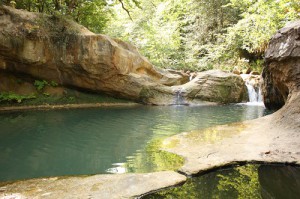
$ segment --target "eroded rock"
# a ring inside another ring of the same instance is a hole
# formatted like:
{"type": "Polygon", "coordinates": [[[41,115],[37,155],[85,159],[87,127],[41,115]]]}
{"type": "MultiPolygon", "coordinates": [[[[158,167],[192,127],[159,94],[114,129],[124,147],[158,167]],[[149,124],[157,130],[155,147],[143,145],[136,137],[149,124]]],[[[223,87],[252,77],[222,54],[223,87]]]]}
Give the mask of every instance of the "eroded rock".
{"type": "Polygon", "coordinates": [[[264,85],[263,90],[264,98],[264,102],[267,108],[274,109],[280,108],[288,101],[288,97],[294,93],[299,92],[300,84],[300,20],[292,23],[281,29],[274,35],[270,41],[268,49],[266,50],[265,57],[266,65],[263,71],[264,85]]]}
{"type": "Polygon", "coordinates": [[[144,194],[158,189],[176,185],[185,182],[186,178],[185,176],[172,171],[164,171],[166,172],[161,172],[142,174],[129,174],[107,175],[100,175],[77,177],[58,177],[34,179],[0,185],[0,197],[8,196],[17,196],[21,198],[45,198],[49,199],[66,198],[94,198],[109,199],[130,198],[144,194]]]}
{"type": "Polygon", "coordinates": [[[28,12],[4,6],[0,8],[0,69],[9,72],[29,75],[37,79],[55,81],[64,86],[69,86],[96,92],[103,92],[111,95],[149,104],[165,105],[178,104],[178,97],[183,97],[188,102],[204,104],[208,102],[223,103],[231,103],[240,102],[243,88],[241,81],[237,76],[219,72],[210,72],[198,73],[198,77],[189,82],[189,75],[183,72],[177,71],[169,71],[155,68],[145,57],[141,56],[136,47],[122,41],[111,38],[105,35],[95,34],[83,27],[73,22],[60,17],[28,12]],[[186,91],[180,93],[181,88],[186,91]]]}
{"type": "Polygon", "coordinates": [[[183,77],[179,75],[156,69],[146,58],[140,55],[136,47],[116,39],[103,35],[92,33],[85,28],[71,21],[58,17],[12,9],[4,6],[0,8],[0,69],[15,73],[22,73],[27,74],[39,79],[52,80],[57,82],[62,85],[71,86],[98,92],[104,92],[129,99],[138,100],[142,89],[146,87],[157,92],[165,91],[169,86],[184,83],[183,77]]]}
{"type": "Polygon", "coordinates": [[[181,86],[174,86],[175,89],[180,92],[183,97],[185,98],[188,103],[196,103],[199,101],[215,102],[224,103],[236,103],[244,101],[247,99],[247,92],[245,84],[242,78],[238,75],[231,73],[225,72],[218,70],[211,70],[204,72],[198,73],[196,77],[189,82],[181,86]]]}

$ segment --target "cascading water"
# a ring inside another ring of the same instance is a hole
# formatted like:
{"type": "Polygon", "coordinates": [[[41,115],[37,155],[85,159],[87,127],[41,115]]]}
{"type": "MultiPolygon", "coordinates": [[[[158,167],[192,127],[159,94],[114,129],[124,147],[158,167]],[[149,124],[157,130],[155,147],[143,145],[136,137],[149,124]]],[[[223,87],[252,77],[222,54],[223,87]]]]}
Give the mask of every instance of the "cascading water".
{"type": "Polygon", "coordinates": [[[263,98],[260,83],[260,76],[248,75],[244,74],[242,75],[241,75],[244,81],[248,91],[249,101],[248,103],[252,104],[256,104],[263,105],[263,98]]]}
{"type": "Polygon", "coordinates": [[[246,82],[246,86],[248,91],[249,101],[250,102],[262,102],[260,101],[261,99],[260,95],[261,91],[260,93],[260,88],[253,88],[255,87],[248,82],[246,82]]]}
{"type": "Polygon", "coordinates": [[[186,104],[184,99],[183,94],[183,92],[184,94],[183,89],[180,89],[175,91],[175,95],[174,104],[177,105],[184,105],[186,104]]]}

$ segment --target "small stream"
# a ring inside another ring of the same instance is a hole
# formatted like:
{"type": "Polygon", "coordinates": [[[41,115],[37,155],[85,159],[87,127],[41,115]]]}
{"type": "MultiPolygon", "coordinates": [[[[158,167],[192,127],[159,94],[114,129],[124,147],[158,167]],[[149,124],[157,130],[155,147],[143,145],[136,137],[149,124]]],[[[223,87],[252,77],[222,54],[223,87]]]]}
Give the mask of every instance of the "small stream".
{"type": "Polygon", "coordinates": [[[205,128],[217,125],[253,119],[268,114],[263,106],[229,105],[222,106],[163,106],[159,107],[151,106],[102,108],[67,110],[35,111],[0,113],[0,181],[4,181],[54,176],[111,173],[142,172],[147,172],[176,169],[182,165],[183,160],[177,156],[169,153],[158,151],[161,138],[188,131],[205,128]]]}

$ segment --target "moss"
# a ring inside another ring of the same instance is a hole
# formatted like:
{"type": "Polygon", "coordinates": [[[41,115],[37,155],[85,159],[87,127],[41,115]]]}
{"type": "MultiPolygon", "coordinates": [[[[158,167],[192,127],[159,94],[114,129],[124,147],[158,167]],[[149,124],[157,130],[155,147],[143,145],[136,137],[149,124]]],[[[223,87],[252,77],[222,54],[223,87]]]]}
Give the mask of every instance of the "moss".
{"type": "Polygon", "coordinates": [[[163,147],[167,149],[174,148],[177,146],[178,146],[179,142],[179,140],[177,139],[168,139],[170,140],[166,140],[162,142],[163,147]]]}
{"type": "Polygon", "coordinates": [[[15,106],[38,105],[42,105],[47,104],[51,105],[70,104],[94,103],[130,103],[131,101],[116,98],[103,94],[92,93],[86,92],[80,92],[75,90],[69,89],[65,89],[65,93],[61,96],[57,95],[52,95],[48,93],[44,92],[37,93],[33,95],[23,96],[19,95],[15,98],[16,100],[13,99],[9,100],[1,100],[1,94],[0,97],[0,106],[15,106]],[[18,99],[22,99],[18,102],[18,99]]]}
{"type": "Polygon", "coordinates": [[[147,103],[149,98],[153,98],[155,95],[155,93],[151,89],[147,87],[143,87],[140,92],[139,95],[139,101],[144,102],[142,103],[147,103]]]}
{"type": "Polygon", "coordinates": [[[21,103],[25,100],[34,99],[37,97],[34,94],[30,95],[20,95],[13,92],[1,92],[0,95],[0,103],[21,103]]]}
{"type": "Polygon", "coordinates": [[[232,100],[228,98],[230,97],[229,96],[231,92],[231,87],[225,85],[221,85],[217,87],[216,90],[218,90],[219,94],[219,99],[217,100],[223,103],[227,103],[227,102],[232,100]]]}
{"type": "Polygon", "coordinates": [[[164,147],[162,139],[153,139],[146,145],[145,149],[135,156],[134,160],[129,161],[126,163],[126,167],[129,172],[143,172],[141,173],[157,171],[173,170],[177,170],[183,165],[184,161],[182,157],[172,153],[161,150],[164,147]]]}

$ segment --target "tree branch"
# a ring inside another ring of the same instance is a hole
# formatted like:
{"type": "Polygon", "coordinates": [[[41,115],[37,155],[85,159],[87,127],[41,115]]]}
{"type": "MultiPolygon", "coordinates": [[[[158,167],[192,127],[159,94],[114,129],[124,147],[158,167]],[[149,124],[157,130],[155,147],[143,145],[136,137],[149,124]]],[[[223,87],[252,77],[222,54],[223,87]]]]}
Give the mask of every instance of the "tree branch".
{"type": "Polygon", "coordinates": [[[133,20],[128,9],[127,8],[126,9],[122,0],[117,0],[121,3],[123,10],[125,10],[126,11],[128,15],[131,20],[132,22],[133,20]]]}

